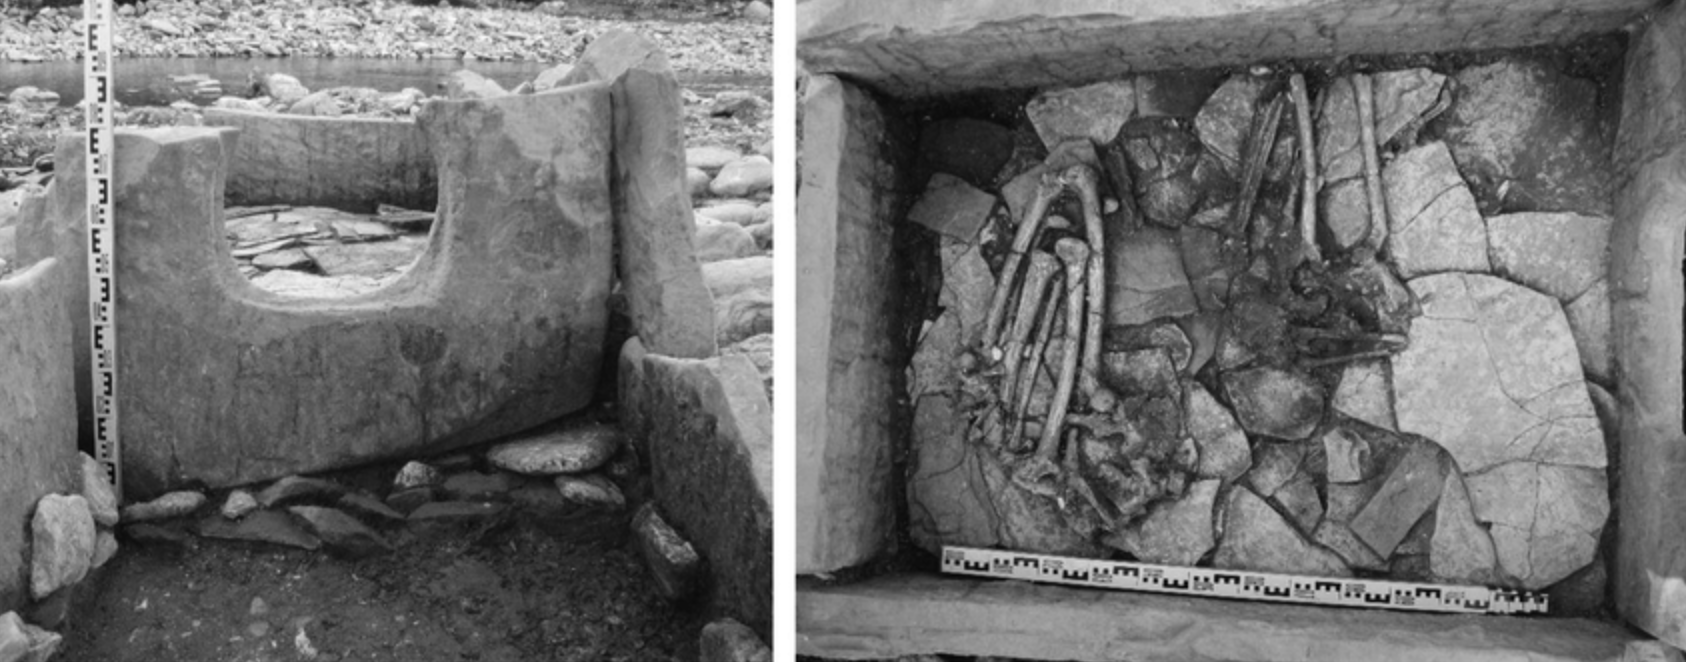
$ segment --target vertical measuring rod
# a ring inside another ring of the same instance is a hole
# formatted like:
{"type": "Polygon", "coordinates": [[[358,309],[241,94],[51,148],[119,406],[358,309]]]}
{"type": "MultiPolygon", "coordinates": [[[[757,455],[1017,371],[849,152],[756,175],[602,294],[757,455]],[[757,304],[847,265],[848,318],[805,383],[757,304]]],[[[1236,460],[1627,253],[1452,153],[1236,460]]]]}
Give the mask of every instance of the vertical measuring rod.
{"type": "Polygon", "coordinates": [[[115,311],[116,290],[115,275],[114,207],[112,177],[114,144],[113,127],[113,35],[115,28],[114,0],[84,0],[84,103],[87,138],[86,150],[88,273],[90,328],[90,356],[95,458],[105,470],[120,500],[122,493],[117,393],[118,386],[115,311]]]}

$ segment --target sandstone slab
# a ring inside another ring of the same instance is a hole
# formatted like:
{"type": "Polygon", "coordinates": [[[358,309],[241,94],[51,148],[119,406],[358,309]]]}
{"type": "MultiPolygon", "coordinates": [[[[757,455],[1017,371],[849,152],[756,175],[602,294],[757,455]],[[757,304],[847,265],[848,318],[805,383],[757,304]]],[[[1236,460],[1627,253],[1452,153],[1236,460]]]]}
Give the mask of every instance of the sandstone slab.
{"type": "Polygon", "coordinates": [[[283,477],[266,487],[254,497],[261,507],[269,508],[308,502],[331,502],[349,490],[343,485],[331,480],[295,475],[283,477]]]}
{"type": "Polygon", "coordinates": [[[302,521],[309,532],[315,535],[330,552],[352,558],[359,558],[392,551],[393,547],[383,536],[345,512],[336,509],[316,506],[294,506],[286,509],[302,521]]]}
{"type": "Polygon", "coordinates": [[[1447,271],[1486,272],[1490,270],[1485,224],[1444,143],[1434,142],[1404,152],[1384,167],[1382,176],[1390,226],[1388,247],[1401,276],[1407,278],[1447,271]]]}
{"type": "Polygon", "coordinates": [[[1599,468],[1607,464],[1602,436],[1587,393],[1573,339],[1559,304],[1550,297],[1492,276],[1469,274],[1443,274],[1411,280],[1410,287],[1423,304],[1424,315],[1413,324],[1411,345],[1392,359],[1399,430],[1430,438],[1448,450],[1464,473],[1474,473],[1515,459],[1599,468]]]}
{"type": "Polygon", "coordinates": [[[1440,450],[1431,443],[1420,442],[1411,445],[1395,465],[1379,489],[1348,523],[1353,532],[1380,556],[1391,557],[1408,532],[1437,501],[1447,481],[1447,471],[1441,460],[1440,450]]]}
{"type": "Polygon", "coordinates": [[[529,475],[548,476],[589,472],[605,464],[621,446],[624,436],[618,427],[604,424],[576,424],[498,444],[488,451],[487,460],[493,465],[506,470],[529,475]]]}
{"type": "Polygon", "coordinates": [[[1352,573],[1338,555],[1307,540],[1286,520],[1260,497],[1244,487],[1236,487],[1231,490],[1225,510],[1224,533],[1213,559],[1213,567],[1254,570],[1331,577],[1348,577],[1352,573]]]}
{"type": "Polygon", "coordinates": [[[1552,296],[1565,304],[1583,295],[1598,281],[1604,280],[1607,271],[1609,238],[1613,221],[1606,217],[1564,213],[1520,212],[1487,217],[1486,224],[1494,273],[1552,296]]]}

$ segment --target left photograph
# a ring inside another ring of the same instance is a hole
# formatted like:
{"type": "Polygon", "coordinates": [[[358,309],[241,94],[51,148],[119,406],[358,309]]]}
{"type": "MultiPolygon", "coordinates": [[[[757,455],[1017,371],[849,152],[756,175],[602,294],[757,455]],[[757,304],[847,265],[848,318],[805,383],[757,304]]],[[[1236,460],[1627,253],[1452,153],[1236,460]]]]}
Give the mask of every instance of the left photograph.
{"type": "Polygon", "coordinates": [[[456,661],[768,659],[772,632],[773,9],[761,1],[617,0],[414,3],[341,0],[0,1],[0,660],[456,661]]]}

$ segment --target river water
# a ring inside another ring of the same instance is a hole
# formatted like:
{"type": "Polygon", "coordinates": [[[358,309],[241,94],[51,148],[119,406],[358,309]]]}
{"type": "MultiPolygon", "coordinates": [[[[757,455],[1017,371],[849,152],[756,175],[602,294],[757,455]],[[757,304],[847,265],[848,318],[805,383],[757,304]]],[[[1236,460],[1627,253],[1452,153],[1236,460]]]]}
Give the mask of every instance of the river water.
{"type": "MultiPolygon", "coordinates": [[[[244,90],[253,72],[291,74],[312,91],[341,86],[371,87],[382,92],[394,92],[410,86],[431,94],[442,77],[460,69],[471,69],[510,89],[554,65],[538,62],[481,61],[343,58],[125,58],[116,62],[116,100],[125,105],[165,105],[182,96],[172,92],[171,76],[202,74],[220,81],[225,95],[250,96],[244,90]]],[[[33,63],[0,62],[0,94],[22,86],[31,86],[59,93],[62,105],[75,105],[83,96],[82,65],[80,61],[33,63]]],[[[680,72],[679,83],[699,94],[709,95],[722,90],[751,88],[766,89],[771,83],[766,77],[723,75],[697,75],[680,72]]]]}

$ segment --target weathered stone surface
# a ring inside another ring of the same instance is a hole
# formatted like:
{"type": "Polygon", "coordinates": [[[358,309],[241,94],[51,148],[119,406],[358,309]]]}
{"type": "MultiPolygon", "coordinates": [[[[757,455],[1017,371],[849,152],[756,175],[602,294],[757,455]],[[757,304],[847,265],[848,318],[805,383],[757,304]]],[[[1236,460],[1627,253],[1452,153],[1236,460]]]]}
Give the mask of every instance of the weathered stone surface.
{"type": "Polygon", "coordinates": [[[1107,323],[1116,326],[1143,324],[1161,317],[1173,317],[1191,314],[1199,311],[1183,265],[1175,233],[1155,228],[1144,229],[1109,240],[1107,261],[1108,269],[1107,323]]]}
{"type": "Polygon", "coordinates": [[[1012,132],[998,124],[969,118],[953,118],[926,123],[921,131],[918,149],[925,161],[933,170],[951,174],[975,186],[982,188],[993,188],[993,180],[1011,155],[1013,144],[1012,132]]]}
{"type": "Polygon", "coordinates": [[[90,563],[90,571],[103,567],[110,559],[114,558],[119,550],[119,543],[114,533],[109,529],[103,527],[98,529],[93,553],[90,563]]]}
{"type": "MultiPolygon", "coordinates": [[[[1210,222],[1190,218],[1198,209],[1211,205],[1210,199],[1226,190],[1222,164],[1206,152],[1186,121],[1163,117],[1134,120],[1128,123],[1113,147],[1123,150],[1140,211],[1147,221],[1169,228],[1176,228],[1188,222],[1211,226],[1210,222]]],[[[1227,215],[1218,221],[1227,222],[1227,215]]]]}
{"type": "Polygon", "coordinates": [[[64,587],[80,581],[87,575],[96,540],[96,527],[86,499],[79,495],[48,494],[36,504],[30,528],[32,563],[30,577],[31,594],[38,600],[64,587]]]}
{"type": "Polygon", "coordinates": [[[1199,465],[1194,473],[1202,478],[1220,478],[1226,481],[1233,481],[1249,469],[1252,462],[1251,453],[1246,435],[1229,410],[1221,404],[1202,385],[1191,383],[1186,387],[1185,414],[1185,430],[1194,439],[1199,451],[1199,465]]]}
{"type": "Polygon", "coordinates": [[[601,466],[620,448],[623,436],[618,427],[602,424],[577,424],[498,444],[487,453],[487,460],[493,465],[506,470],[529,475],[548,476],[589,472],[601,466]]]}
{"type": "Polygon", "coordinates": [[[1578,349],[1583,370],[1588,379],[1605,383],[1612,383],[1615,377],[1612,341],[1610,289],[1607,281],[1600,279],[1578,298],[1566,304],[1564,309],[1570,329],[1578,349]]]}
{"type": "Polygon", "coordinates": [[[256,500],[261,507],[269,508],[307,502],[331,502],[349,490],[345,486],[331,480],[294,475],[290,475],[280,479],[265,488],[256,495],[256,500]]]}
{"type": "Polygon", "coordinates": [[[1178,382],[1177,372],[1168,351],[1158,348],[1148,348],[1105,352],[1101,355],[1100,376],[1104,383],[1121,395],[1163,394],[1174,390],[1178,382]]]}
{"type": "Polygon", "coordinates": [[[0,660],[7,662],[17,662],[23,659],[29,653],[30,641],[25,629],[27,625],[19,615],[12,611],[6,611],[0,618],[0,660]]]}
{"type": "Polygon", "coordinates": [[[1189,225],[1180,229],[1179,234],[1182,262],[1194,296],[1201,311],[1220,312],[1225,309],[1232,278],[1246,269],[1246,255],[1242,247],[1231,244],[1218,232],[1189,225]]]}
{"type": "Polygon", "coordinates": [[[393,488],[398,489],[437,485],[443,481],[443,474],[436,468],[426,463],[415,461],[408,461],[395,476],[393,482],[393,488]]]}
{"type": "Polygon", "coordinates": [[[116,494],[106,475],[103,465],[84,453],[79,453],[81,472],[81,492],[96,523],[104,527],[113,527],[119,522],[119,514],[116,494]]]}
{"type": "Polygon", "coordinates": [[[646,450],[655,500],[675,528],[688,539],[707,560],[712,579],[709,598],[716,608],[767,635],[772,625],[772,409],[757,369],[742,355],[727,355],[707,360],[678,359],[646,353],[635,371],[623,366],[620,376],[622,422],[635,445],[646,450]]]}
{"type": "Polygon", "coordinates": [[[1374,551],[1384,557],[1391,556],[1409,531],[1435,504],[1445,486],[1447,472],[1438,448],[1431,443],[1419,442],[1410,445],[1377,491],[1349,522],[1352,531],[1374,551]]]}
{"type": "Polygon", "coordinates": [[[1571,211],[1600,214],[1610,211],[1614,171],[1609,160],[1614,121],[1612,115],[1600,107],[1597,82],[1568,76],[1544,61],[1512,57],[1485,65],[1470,67],[1455,73],[1458,94],[1444,120],[1443,133],[1453,155],[1487,211],[1571,211]]]}
{"type": "Polygon", "coordinates": [[[1145,562],[1178,565],[1193,565],[1214,545],[1213,510],[1221,480],[1212,479],[1193,482],[1181,498],[1156,504],[1142,520],[1109,539],[1108,543],[1134,555],[1137,559],[1145,562]]]}
{"type": "Polygon", "coordinates": [[[643,558],[663,596],[672,601],[682,601],[694,595],[703,588],[705,577],[702,559],[690,544],[659,515],[652,504],[646,504],[637,511],[632,520],[632,527],[643,558]]]}
{"type": "Polygon", "coordinates": [[[219,512],[227,519],[239,519],[260,507],[252,493],[243,489],[237,489],[230,492],[219,512]]]}
{"type": "Polygon", "coordinates": [[[1045,91],[1026,104],[1025,112],[1046,147],[1051,148],[1070,139],[1085,139],[1099,143],[1110,142],[1135,111],[1135,89],[1130,80],[1101,82],[1081,87],[1045,91]]]}
{"type": "Polygon", "coordinates": [[[708,173],[699,168],[688,166],[686,170],[686,187],[692,199],[706,198],[709,194],[709,185],[711,178],[708,173]]]}
{"type": "Polygon", "coordinates": [[[731,260],[724,260],[703,265],[702,277],[713,296],[715,333],[719,345],[729,345],[755,335],[772,332],[772,258],[768,256],[756,256],[731,260]]]}
{"type": "Polygon", "coordinates": [[[1434,576],[1446,581],[1490,584],[1496,580],[1495,566],[1496,560],[1493,542],[1487,531],[1474,518],[1469,495],[1462,476],[1453,470],[1446,476],[1436,509],[1430,552],[1430,569],[1434,576]]]}
{"type": "Polygon", "coordinates": [[[1515,459],[1600,468],[1607,463],[1601,433],[1589,400],[1569,328],[1557,302],[1548,296],[1488,275],[1442,274],[1411,280],[1410,287],[1422,303],[1424,316],[1414,322],[1410,346],[1391,360],[1399,430],[1423,436],[1445,447],[1467,475],[1515,459]]]}
{"type": "MultiPolygon", "coordinates": [[[[1347,76],[1331,82],[1323,95],[1316,122],[1316,133],[1320,172],[1327,183],[1362,176],[1363,170],[1357,100],[1351,76],[1347,76]]],[[[1378,144],[1386,144],[1430,109],[1442,93],[1447,77],[1427,69],[1417,68],[1382,72],[1372,75],[1375,111],[1375,136],[1378,144]]],[[[1361,202],[1360,210],[1368,214],[1368,205],[1361,202]]],[[[1362,197],[1362,179],[1358,179],[1358,191],[1362,197]]]]}
{"type": "Polygon", "coordinates": [[[355,518],[337,509],[314,506],[292,506],[287,509],[303,522],[307,530],[321,540],[322,544],[331,552],[353,558],[359,558],[392,551],[393,547],[382,535],[366,526],[355,518]]]}
{"type": "Polygon", "coordinates": [[[1371,237],[1371,222],[1366,185],[1363,177],[1351,177],[1324,185],[1318,192],[1319,243],[1327,250],[1339,252],[1353,249],[1371,237]]]}
{"type": "Polygon", "coordinates": [[[559,494],[569,503],[579,507],[612,510],[619,510],[625,508],[627,504],[625,496],[614,482],[599,473],[580,476],[558,475],[554,481],[554,485],[559,494]]]}
{"type": "Polygon", "coordinates": [[[1253,469],[1246,474],[1245,480],[1256,495],[1267,498],[1292,480],[1300,473],[1302,464],[1305,458],[1307,446],[1301,443],[1261,442],[1253,451],[1253,469]]]}
{"type": "Polygon", "coordinates": [[[1404,278],[1447,271],[1486,272],[1490,270],[1486,232],[1483,221],[1444,143],[1434,142],[1406,151],[1385,166],[1382,175],[1390,225],[1388,244],[1394,263],[1404,278]]]}
{"type": "Polygon", "coordinates": [[[1597,550],[1598,539],[1610,511],[1606,476],[1602,468],[1577,467],[1517,460],[1465,477],[1475,519],[1488,524],[1499,565],[1525,588],[1536,589],[1552,584],[1591,562],[1597,550]]]}
{"type": "Polygon", "coordinates": [[[743,258],[759,254],[760,250],[750,232],[742,226],[727,222],[699,222],[696,227],[695,243],[697,261],[702,264],[724,260],[743,258]]]}
{"type": "Polygon", "coordinates": [[[717,196],[726,197],[743,197],[771,190],[773,177],[771,160],[758,154],[743,157],[724,166],[710,183],[710,192],[717,196]]]}
{"type": "Polygon", "coordinates": [[[321,547],[322,541],[304,529],[297,519],[280,510],[258,510],[237,521],[232,521],[215,514],[198,521],[197,531],[199,536],[214,539],[267,543],[313,551],[321,547]]]}
{"type": "Polygon", "coordinates": [[[712,622],[703,627],[699,640],[698,662],[771,662],[772,656],[770,648],[748,627],[730,618],[725,618],[712,622]]]}
{"type": "Polygon", "coordinates": [[[1345,577],[1351,574],[1343,560],[1332,552],[1309,542],[1261,498],[1246,488],[1238,486],[1231,490],[1225,510],[1224,534],[1213,560],[1214,567],[1253,570],[1322,576],[1345,577]]]}
{"type": "Polygon", "coordinates": [[[1278,506],[1279,511],[1283,514],[1306,536],[1312,536],[1324,515],[1324,511],[1315,478],[1309,473],[1302,471],[1275,491],[1269,499],[1278,506]]]}
{"type": "Polygon", "coordinates": [[[1245,74],[1238,74],[1230,77],[1214,92],[1201,109],[1195,120],[1200,139],[1207,149],[1222,159],[1234,172],[1239,162],[1253,117],[1260,104],[1260,97],[1266,86],[1266,80],[1245,74]]]}
{"type": "Polygon", "coordinates": [[[1325,400],[1322,388],[1306,374],[1276,368],[1262,367],[1224,373],[1222,380],[1227,398],[1231,402],[1241,426],[1249,432],[1289,440],[1305,439],[1314,431],[1324,412],[1325,400]]]}
{"type": "Polygon", "coordinates": [[[1391,364],[1384,360],[1368,360],[1349,363],[1343,370],[1335,391],[1331,398],[1331,407],[1336,411],[1383,429],[1398,430],[1398,425],[1395,414],[1391,364]]]}
{"type": "Polygon", "coordinates": [[[655,352],[674,356],[700,358],[716,355],[719,343],[715,343],[711,303],[695,259],[689,190],[685,181],[686,158],[680,88],[664,54],[648,39],[622,29],[602,34],[590,44],[560,85],[594,81],[612,82],[614,141],[613,177],[615,194],[612,199],[620,273],[635,333],[655,352]]]}
{"type": "Polygon", "coordinates": [[[697,168],[711,174],[717,172],[728,164],[741,158],[742,154],[735,148],[716,145],[704,145],[685,148],[685,161],[689,167],[697,168]]]}
{"type": "Polygon", "coordinates": [[[1411,292],[1382,261],[1378,260],[1367,250],[1354,253],[1348,263],[1330,273],[1330,283],[1340,306],[1369,330],[1389,334],[1408,334],[1412,319],[1420,313],[1420,307],[1411,292]]]}
{"type": "MultiPolygon", "coordinates": [[[[118,407],[125,412],[125,487],[140,497],[192,478],[214,487],[348,464],[423,446],[445,449],[497,437],[577,409],[589,402],[600,360],[613,258],[608,191],[609,95],[604,86],[584,85],[546,95],[514,95],[487,101],[429,103],[419,122],[440,165],[440,186],[451,200],[419,265],[374,299],[289,303],[249,286],[231,268],[212,215],[221,208],[227,146],[221,131],[197,128],[121,131],[115,197],[135,224],[117,248],[136,258],[117,266],[126,291],[118,312],[129,319],[192,319],[194,325],[137,323],[117,352],[130,377],[118,407]],[[546,122],[484,121],[489,117],[547,117],[546,122]],[[519,190],[489,186],[492,181],[519,182],[519,190]],[[448,376],[474,374],[473,384],[448,376]],[[560,174],[533,178],[536,169],[560,174]]],[[[57,177],[45,215],[36,222],[36,251],[86,254],[80,228],[86,182],[79,176],[57,177]]],[[[67,173],[82,173],[80,141],[66,138],[56,159],[67,173]]]]}
{"type": "Polygon", "coordinates": [[[331,277],[359,275],[379,278],[404,272],[425,251],[427,240],[420,237],[400,237],[393,241],[335,244],[308,247],[302,250],[308,257],[325,274],[331,277]]]}
{"type": "Polygon", "coordinates": [[[734,225],[747,226],[756,222],[757,206],[752,201],[741,199],[712,200],[695,210],[699,223],[703,217],[734,225]]]}
{"type": "Polygon", "coordinates": [[[148,502],[131,504],[122,508],[119,518],[125,523],[143,522],[178,517],[194,512],[208,500],[203,493],[189,490],[166,493],[148,502]]]}
{"type": "Polygon", "coordinates": [[[1388,570],[1387,560],[1379,556],[1354,534],[1346,524],[1325,518],[1315,529],[1313,536],[1315,542],[1335,552],[1352,568],[1383,572],[1388,570]]]}
{"type": "Polygon", "coordinates": [[[324,118],[207,108],[203,119],[205,126],[238,128],[240,132],[229,158],[226,198],[228,205],[296,204],[346,208],[364,208],[374,199],[412,209],[433,209],[437,203],[437,171],[425,131],[414,122],[366,118],[324,118]]]}
{"type": "Polygon", "coordinates": [[[1522,212],[1488,217],[1486,221],[1493,273],[1553,296],[1565,304],[1581,296],[1598,281],[1604,280],[1608,262],[1608,244],[1613,221],[1608,217],[1563,213],[1522,212]]]}
{"type": "Polygon", "coordinates": [[[974,187],[960,178],[942,173],[933,175],[924,192],[908,213],[907,219],[935,231],[963,241],[975,241],[979,229],[988,218],[997,203],[995,196],[974,187]]]}

